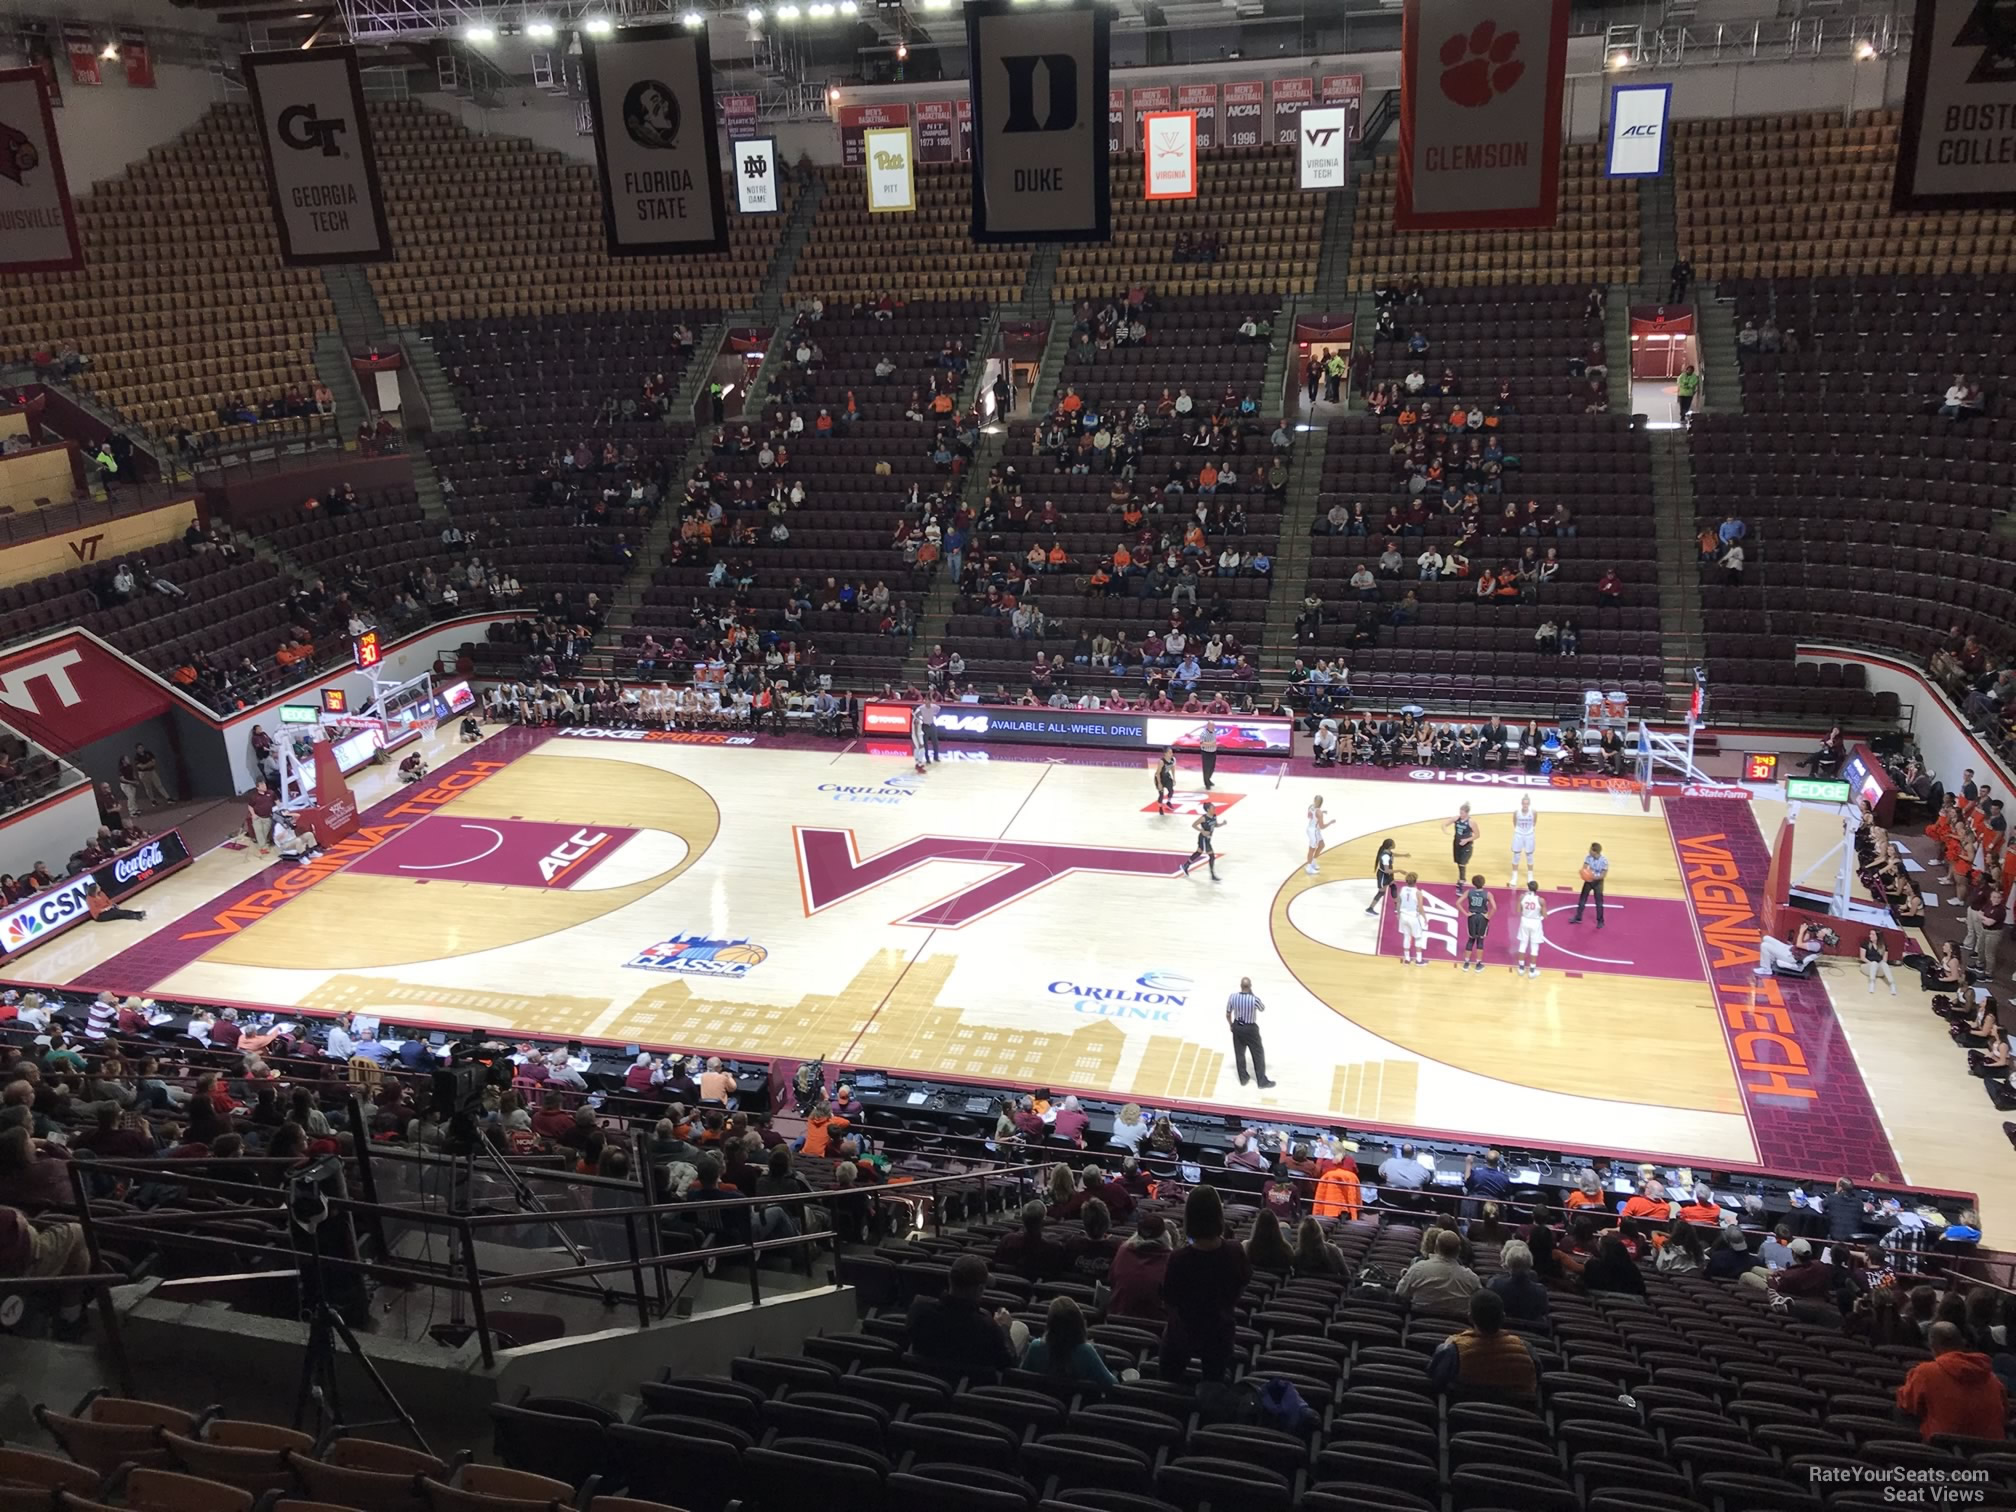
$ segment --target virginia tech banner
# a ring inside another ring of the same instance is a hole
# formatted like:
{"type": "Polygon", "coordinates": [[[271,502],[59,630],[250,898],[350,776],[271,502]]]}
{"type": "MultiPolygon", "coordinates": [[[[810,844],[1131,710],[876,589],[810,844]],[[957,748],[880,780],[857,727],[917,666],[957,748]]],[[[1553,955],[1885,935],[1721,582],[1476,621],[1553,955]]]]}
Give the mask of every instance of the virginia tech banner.
{"type": "Polygon", "coordinates": [[[45,76],[34,67],[0,71],[0,272],[47,272],[83,267],[83,251],[65,178],[45,76]]]}
{"type": "Polygon", "coordinates": [[[1056,241],[1105,241],[1110,233],[1110,183],[1098,111],[1110,88],[1110,9],[1087,0],[1032,11],[1005,0],[974,0],[967,6],[970,95],[973,107],[973,236],[977,242],[1056,241]]]}
{"type": "Polygon", "coordinates": [[[392,247],[354,48],[319,48],[249,53],[242,57],[243,73],[264,147],[269,189],[283,260],[293,266],[379,261],[392,257],[392,247]]]}
{"type": "Polygon", "coordinates": [[[594,112],[594,137],[608,251],[612,257],[725,251],[729,240],[707,32],[670,25],[628,28],[609,39],[583,38],[585,88],[594,112]]]}
{"type": "Polygon", "coordinates": [[[1989,0],[1917,0],[1892,204],[1901,211],[2016,207],[2016,17],[2009,6],[1989,0]]]}
{"type": "Polygon", "coordinates": [[[1395,225],[1399,229],[1501,229],[1551,227],[1557,220],[1569,0],[1407,0],[1403,24],[1399,164],[1395,225]]]}

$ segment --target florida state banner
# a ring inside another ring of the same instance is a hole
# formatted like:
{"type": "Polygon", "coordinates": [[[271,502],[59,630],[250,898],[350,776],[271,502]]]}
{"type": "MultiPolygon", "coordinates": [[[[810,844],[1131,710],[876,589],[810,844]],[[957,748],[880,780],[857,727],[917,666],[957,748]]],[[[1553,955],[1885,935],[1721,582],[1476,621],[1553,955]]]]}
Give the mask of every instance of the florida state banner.
{"type": "Polygon", "coordinates": [[[1107,152],[1098,111],[1110,88],[1110,7],[1083,0],[1032,11],[1007,0],[974,0],[967,6],[970,93],[973,109],[973,238],[978,242],[1105,241],[1110,233],[1110,189],[1107,152]]]}
{"type": "Polygon", "coordinates": [[[1395,226],[1401,230],[1551,228],[1557,222],[1569,0],[1407,0],[1403,25],[1399,157],[1395,226]]]}
{"type": "Polygon", "coordinates": [[[0,71],[0,272],[45,272],[71,270],[83,266],[82,248],[64,173],[47,84],[42,72],[33,67],[0,71]]]}
{"type": "Polygon", "coordinates": [[[2016,8],[1993,0],[1917,0],[1893,194],[1893,208],[1903,210],[2016,208],[2016,8]]]}
{"type": "Polygon", "coordinates": [[[283,261],[291,265],[310,266],[384,260],[393,252],[355,51],[348,46],[248,53],[242,56],[242,69],[264,149],[269,189],[283,261]]]}
{"type": "Polygon", "coordinates": [[[707,32],[670,25],[629,28],[608,39],[584,39],[583,56],[587,94],[594,108],[594,136],[608,250],[612,257],[725,251],[729,242],[707,32]]]}

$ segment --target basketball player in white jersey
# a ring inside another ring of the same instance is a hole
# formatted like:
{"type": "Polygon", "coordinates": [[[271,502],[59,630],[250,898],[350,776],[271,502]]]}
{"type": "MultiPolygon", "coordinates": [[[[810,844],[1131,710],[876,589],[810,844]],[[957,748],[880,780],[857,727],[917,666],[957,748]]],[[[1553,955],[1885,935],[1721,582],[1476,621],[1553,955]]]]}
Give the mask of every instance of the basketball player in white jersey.
{"type": "Polygon", "coordinates": [[[927,714],[925,705],[921,703],[913,707],[910,732],[913,754],[914,770],[921,775],[925,770],[927,742],[927,714]]]}
{"type": "Polygon", "coordinates": [[[1530,795],[1525,795],[1514,815],[1512,823],[1512,862],[1511,875],[1508,885],[1517,888],[1521,881],[1520,873],[1522,855],[1527,880],[1537,880],[1535,861],[1537,814],[1533,809],[1530,795]]]}
{"type": "Polygon", "coordinates": [[[1410,872],[1405,875],[1398,894],[1396,913],[1403,963],[1410,964],[1425,964],[1426,930],[1418,884],[1418,874],[1410,872]]]}
{"type": "Polygon", "coordinates": [[[1322,796],[1313,797],[1305,816],[1306,841],[1308,849],[1305,870],[1310,875],[1318,874],[1318,858],[1326,845],[1322,832],[1336,822],[1328,816],[1324,809],[1322,796]]]}
{"type": "Polygon", "coordinates": [[[1537,880],[1529,880],[1518,899],[1518,922],[1515,947],[1515,972],[1525,976],[1537,977],[1539,973],[1537,958],[1542,939],[1545,909],[1537,880]]]}

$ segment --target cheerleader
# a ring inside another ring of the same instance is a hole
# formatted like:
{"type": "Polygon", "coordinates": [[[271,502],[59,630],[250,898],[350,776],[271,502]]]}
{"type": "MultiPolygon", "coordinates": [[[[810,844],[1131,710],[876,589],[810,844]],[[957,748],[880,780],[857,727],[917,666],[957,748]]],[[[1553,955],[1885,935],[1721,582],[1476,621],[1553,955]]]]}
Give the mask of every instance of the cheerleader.
{"type": "Polygon", "coordinates": [[[1319,874],[1318,859],[1325,847],[1323,831],[1333,825],[1334,821],[1325,813],[1322,796],[1313,797],[1305,816],[1307,851],[1305,873],[1312,875],[1319,874]]]}

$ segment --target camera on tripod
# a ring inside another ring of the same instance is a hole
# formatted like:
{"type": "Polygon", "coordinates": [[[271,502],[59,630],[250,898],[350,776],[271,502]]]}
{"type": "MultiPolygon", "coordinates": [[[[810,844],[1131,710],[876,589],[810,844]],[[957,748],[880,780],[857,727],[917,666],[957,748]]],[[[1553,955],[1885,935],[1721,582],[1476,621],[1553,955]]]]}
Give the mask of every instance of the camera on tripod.
{"type": "Polygon", "coordinates": [[[435,1071],[432,1078],[431,1097],[436,1110],[446,1114],[447,1133],[445,1149],[451,1154],[473,1154],[478,1141],[478,1121],[483,1111],[483,1095],[488,1082],[488,1069],[480,1063],[463,1063],[435,1071]]]}

